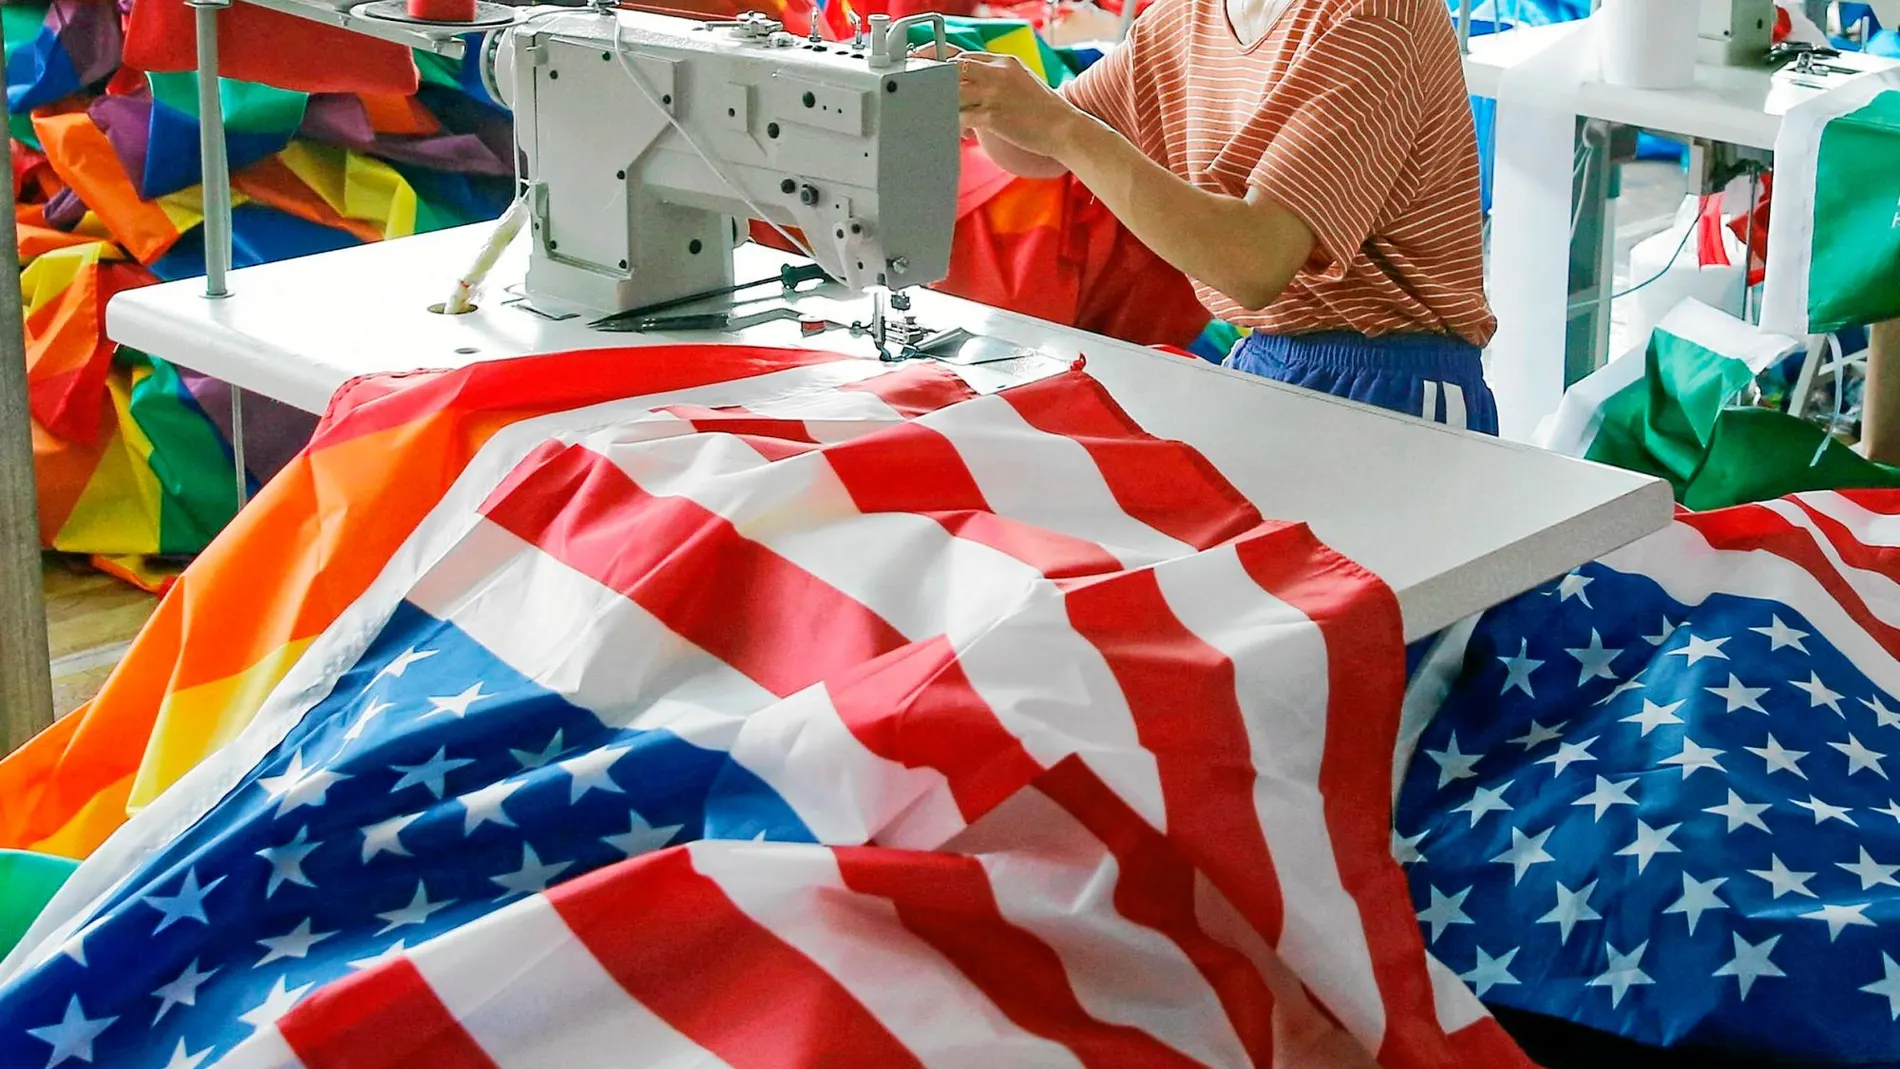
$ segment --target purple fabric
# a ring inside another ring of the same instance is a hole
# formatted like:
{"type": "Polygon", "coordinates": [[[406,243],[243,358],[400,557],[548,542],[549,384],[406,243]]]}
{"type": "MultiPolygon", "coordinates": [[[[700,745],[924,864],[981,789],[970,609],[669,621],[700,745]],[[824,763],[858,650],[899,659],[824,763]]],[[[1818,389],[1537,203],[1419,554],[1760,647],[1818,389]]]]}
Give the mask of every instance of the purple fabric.
{"type": "MultiPolygon", "coordinates": [[[[244,401],[246,466],[251,476],[260,483],[267,482],[296,456],[308,442],[317,425],[318,417],[259,394],[245,392],[244,401]]],[[[227,442],[231,435],[231,388],[227,383],[182,367],[175,367],[183,384],[227,442]]]]}
{"type": "Polygon", "coordinates": [[[81,199],[69,188],[62,188],[48,200],[44,208],[44,215],[49,226],[62,231],[72,231],[79,225],[88,209],[81,199]]]}
{"type": "Polygon", "coordinates": [[[61,46],[67,53],[81,85],[91,85],[109,78],[121,65],[123,39],[122,24],[116,6],[89,0],[53,0],[47,14],[46,25],[55,29],[61,46]]]}
{"type": "Polygon", "coordinates": [[[504,147],[500,153],[479,133],[398,136],[376,135],[361,104],[354,96],[337,94],[313,95],[307,103],[300,136],[388,160],[451,173],[502,176],[514,174],[504,147]]]}
{"type": "Polygon", "coordinates": [[[127,175],[137,176],[145,173],[150,140],[150,118],[153,105],[149,95],[142,93],[138,95],[110,95],[99,97],[89,105],[88,112],[93,121],[107,137],[127,175]]]}

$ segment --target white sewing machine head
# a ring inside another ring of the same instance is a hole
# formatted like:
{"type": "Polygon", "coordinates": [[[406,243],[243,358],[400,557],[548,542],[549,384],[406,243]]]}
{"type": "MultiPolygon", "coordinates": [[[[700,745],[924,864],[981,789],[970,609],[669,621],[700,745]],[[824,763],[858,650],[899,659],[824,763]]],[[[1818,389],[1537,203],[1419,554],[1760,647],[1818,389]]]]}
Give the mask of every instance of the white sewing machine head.
{"type": "Polygon", "coordinates": [[[759,15],[714,24],[598,7],[535,9],[484,44],[490,90],[515,112],[516,142],[528,179],[533,243],[526,291],[536,304],[610,314],[732,284],[732,248],[745,237],[745,219],[758,218],[799,231],[826,273],[856,290],[929,284],[947,275],[960,159],[957,78],[952,66],[906,57],[909,24],[940,19],[872,20],[868,39],[854,47],[799,38],[759,15]]]}

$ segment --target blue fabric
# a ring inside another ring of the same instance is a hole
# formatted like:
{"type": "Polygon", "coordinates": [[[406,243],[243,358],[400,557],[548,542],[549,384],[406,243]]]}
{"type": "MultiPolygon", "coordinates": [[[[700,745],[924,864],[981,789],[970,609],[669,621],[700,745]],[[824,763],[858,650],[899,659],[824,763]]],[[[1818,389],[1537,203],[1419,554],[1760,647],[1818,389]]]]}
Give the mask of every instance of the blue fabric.
{"type": "Polygon", "coordinates": [[[1405,335],[1371,338],[1347,332],[1292,336],[1255,333],[1247,337],[1226,362],[1229,367],[1277,381],[1414,416],[1423,416],[1428,383],[1440,384],[1431,391],[1437,402],[1428,417],[1440,422],[1448,421],[1446,385],[1456,386],[1462,394],[1467,428],[1489,434],[1498,434],[1496,401],[1484,380],[1480,349],[1462,340],[1438,335],[1405,335]]]}

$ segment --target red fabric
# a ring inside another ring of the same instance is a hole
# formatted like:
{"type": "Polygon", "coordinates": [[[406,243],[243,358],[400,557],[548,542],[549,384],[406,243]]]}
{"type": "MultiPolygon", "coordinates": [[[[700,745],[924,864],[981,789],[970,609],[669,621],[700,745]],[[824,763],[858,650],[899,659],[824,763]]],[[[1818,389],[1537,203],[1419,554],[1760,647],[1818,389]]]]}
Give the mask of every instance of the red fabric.
{"type": "MultiPolygon", "coordinates": [[[[221,76],[305,92],[373,92],[411,94],[419,87],[419,75],[408,48],[252,5],[239,3],[223,10],[219,17],[221,76]]],[[[124,64],[144,71],[179,72],[197,69],[193,13],[183,0],[134,0],[124,48],[124,64]]]]}
{"type": "Polygon", "coordinates": [[[1752,242],[1749,228],[1750,213],[1742,213],[1729,220],[1728,225],[1737,238],[1750,247],[1749,285],[1759,285],[1765,280],[1765,271],[1773,180],[1772,173],[1762,175],[1760,195],[1752,210],[1753,222],[1752,242]]]}
{"type": "Polygon", "coordinates": [[[1700,214],[1696,225],[1698,249],[1698,262],[1700,266],[1728,266],[1729,262],[1722,234],[1723,216],[1721,194],[1701,197],[1700,214]]]}

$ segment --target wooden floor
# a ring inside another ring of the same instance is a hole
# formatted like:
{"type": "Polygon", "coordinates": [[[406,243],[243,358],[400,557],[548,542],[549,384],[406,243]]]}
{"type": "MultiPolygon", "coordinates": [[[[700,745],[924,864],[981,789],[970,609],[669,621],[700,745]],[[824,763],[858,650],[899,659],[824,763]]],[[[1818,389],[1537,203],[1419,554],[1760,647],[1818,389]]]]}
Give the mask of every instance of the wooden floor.
{"type": "Polygon", "coordinates": [[[157,604],[157,598],[89,567],[82,561],[47,553],[42,560],[43,587],[46,600],[56,716],[63,716],[95,694],[157,604]]]}

